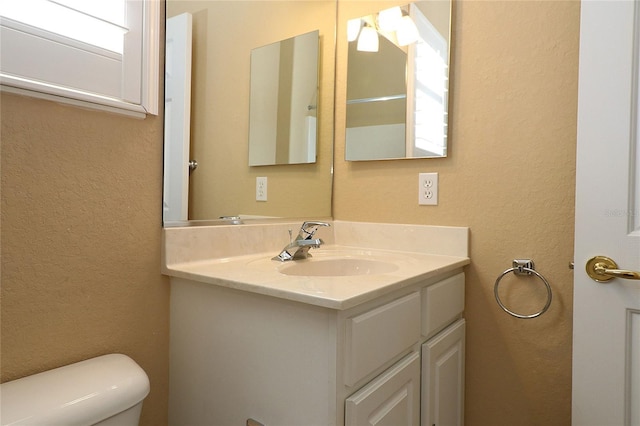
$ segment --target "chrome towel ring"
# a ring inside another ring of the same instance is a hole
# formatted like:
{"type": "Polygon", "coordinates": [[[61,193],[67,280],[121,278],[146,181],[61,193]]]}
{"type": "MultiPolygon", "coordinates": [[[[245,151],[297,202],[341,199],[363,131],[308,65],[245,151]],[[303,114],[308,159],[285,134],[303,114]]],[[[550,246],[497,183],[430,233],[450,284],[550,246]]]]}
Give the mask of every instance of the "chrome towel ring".
{"type": "Polygon", "coordinates": [[[526,259],[517,259],[512,261],[512,267],[504,271],[496,280],[494,286],[494,294],[497,302],[504,311],[513,316],[520,319],[530,319],[538,317],[547,311],[551,304],[552,298],[552,291],[549,283],[546,278],[536,271],[532,260],[526,259]],[[533,314],[527,315],[518,314],[510,310],[504,305],[499,296],[499,286],[500,282],[504,276],[512,272],[516,275],[535,275],[543,282],[546,287],[547,293],[547,302],[541,310],[533,314]]]}

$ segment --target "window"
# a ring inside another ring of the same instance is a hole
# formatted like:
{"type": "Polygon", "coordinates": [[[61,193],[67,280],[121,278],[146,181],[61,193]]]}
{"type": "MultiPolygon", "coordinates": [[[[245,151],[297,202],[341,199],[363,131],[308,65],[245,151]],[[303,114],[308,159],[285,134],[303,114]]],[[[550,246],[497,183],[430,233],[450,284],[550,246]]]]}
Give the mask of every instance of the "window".
{"type": "Polygon", "coordinates": [[[1,44],[0,81],[3,89],[46,98],[55,97],[60,101],[128,113],[135,115],[158,114],[159,26],[159,1],[154,0],[5,0],[0,3],[0,32],[1,44]]]}
{"type": "Polygon", "coordinates": [[[413,121],[414,143],[414,156],[447,156],[448,96],[448,75],[449,49],[447,41],[417,7],[412,4],[411,11],[420,35],[420,39],[411,50],[410,59],[414,71],[410,74],[415,77],[409,83],[413,92],[413,116],[409,118],[413,121]]]}

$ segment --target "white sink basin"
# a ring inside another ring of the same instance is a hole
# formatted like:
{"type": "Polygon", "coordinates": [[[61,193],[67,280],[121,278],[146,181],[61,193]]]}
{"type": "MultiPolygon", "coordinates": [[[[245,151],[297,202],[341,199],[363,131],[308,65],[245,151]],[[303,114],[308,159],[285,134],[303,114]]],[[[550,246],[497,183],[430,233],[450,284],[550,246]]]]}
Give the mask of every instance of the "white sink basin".
{"type": "Polygon", "coordinates": [[[285,275],[296,276],[347,276],[364,275],[383,274],[392,272],[397,270],[398,266],[392,263],[378,260],[355,258],[346,258],[312,259],[300,260],[285,264],[278,268],[278,272],[285,275]]]}

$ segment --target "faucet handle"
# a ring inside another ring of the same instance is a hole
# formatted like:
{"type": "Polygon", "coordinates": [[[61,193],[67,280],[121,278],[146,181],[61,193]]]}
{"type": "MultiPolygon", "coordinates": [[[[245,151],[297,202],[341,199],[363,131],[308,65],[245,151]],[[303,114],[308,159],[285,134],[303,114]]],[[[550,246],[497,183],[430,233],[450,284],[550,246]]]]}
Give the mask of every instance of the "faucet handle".
{"type": "Polygon", "coordinates": [[[299,238],[306,239],[311,239],[319,227],[326,227],[331,225],[325,222],[305,221],[302,225],[299,234],[299,238]]]}

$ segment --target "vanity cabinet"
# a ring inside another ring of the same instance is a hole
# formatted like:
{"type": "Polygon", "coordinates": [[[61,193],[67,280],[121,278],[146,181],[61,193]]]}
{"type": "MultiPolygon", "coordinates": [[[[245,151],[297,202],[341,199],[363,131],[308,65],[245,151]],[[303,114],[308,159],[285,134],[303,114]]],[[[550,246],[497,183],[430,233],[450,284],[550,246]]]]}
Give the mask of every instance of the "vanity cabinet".
{"type": "Polygon", "coordinates": [[[249,418],[268,426],[285,425],[353,425],[376,424],[411,425],[462,425],[464,371],[464,274],[458,269],[380,295],[348,309],[339,310],[173,277],[171,281],[171,331],[169,424],[174,425],[244,425],[249,418]]]}
{"type": "Polygon", "coordinates": [[[346,399],[345,414],[345,425],[373,425],[377,424],[402,425],[463,425],[464,369],[464,319],[458,319],[464,308],[464,274],[458,274],[423,287],[417,291],[351,318],[347,319],[345,384],[350,386],[370,372],[408,347],[412,348],[414,342],[424,342],[418,350],[412,352],[346,399]]]}

